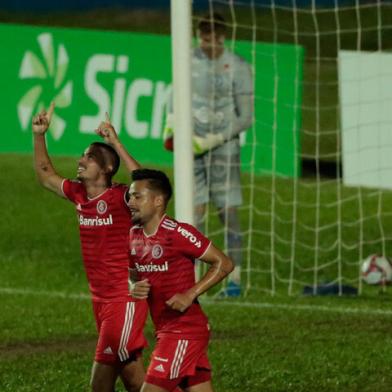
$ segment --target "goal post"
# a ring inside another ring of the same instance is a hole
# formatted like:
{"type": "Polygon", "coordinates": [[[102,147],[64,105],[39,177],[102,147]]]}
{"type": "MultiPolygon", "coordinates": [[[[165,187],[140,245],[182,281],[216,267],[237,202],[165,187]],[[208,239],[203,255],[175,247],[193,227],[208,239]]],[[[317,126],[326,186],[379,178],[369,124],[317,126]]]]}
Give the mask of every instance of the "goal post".
{"type": "Polygon", "coordinates": [[[192,125],[191,92],[191,39],[192,24],[191,1],[185,0],[171,0],[171,23],[172,51],[173,109],[174,119],[173,123],[174,129],[181,130],[181,132],[177,132],[174,141],[174,172],[175,196],[175,214],[177,220],[194,224],[193,194],[194,184],[193,178],[192,125]]]}
{"type": "MultiPolygon", "coordinates": [[[[208,8],[200,9],[195,7],[190,17],[194,26],[206,12],[217,12],[223,15],[227,23],[226,47],[246,60],[252,68],[254,80],[254,120],[252,126],[241,135],[241,180],[243,204],[239,207],[242,239],[242,286],[245,295],[256,300],[263,294],[298,295],[306,286],[316,294],[318,285],[335,284],[342,295],[346,286],[355,286],[360,292],[372,289],[362,283],[360,266],[371,253],[392,257],[392,197],[388,177],[392,170],[392,138],[386,130],[392,129],[391,71],[379,64],[390,64],[392,43],[388,38],[391,34],[392,2],[379,0],[368,1],[266,0],[208,0],[208,8]]],[[[222,227],[215,207],[209,204],[205,234],[226,251],[227,227],[222,227]]],[[[183,199],[183,191],[188,185],[178,184],[183,199]]]]}

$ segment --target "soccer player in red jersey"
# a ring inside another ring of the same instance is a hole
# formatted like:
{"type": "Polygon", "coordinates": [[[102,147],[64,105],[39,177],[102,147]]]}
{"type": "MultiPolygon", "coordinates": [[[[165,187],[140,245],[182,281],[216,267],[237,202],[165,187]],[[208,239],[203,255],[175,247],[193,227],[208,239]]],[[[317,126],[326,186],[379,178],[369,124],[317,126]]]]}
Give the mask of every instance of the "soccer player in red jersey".
{"type": "Polygon", "coordinates": [[[130,231],[131,270],[140,285],[131,292],[138,298],[147,298],[152,319],[155,326],[157,342],[152,354],[145,381],[142,388],[142,392],[158,392],[173,391],[177,386],[188,392],[212,392],[211,370],[207,355],[209,336],[208,320],[197,300],[199,296],[227,276],[234,268],[232,260],[217,248],[202,234],[191,225],[174,220],[166,215],[166,208],[172,193],[170,181],[162,171],[140,169],[132,172],[132,181],[129,191],[129,200],[128,205],[132,214],[133,226],[130,231]],[[211,265],[199,282],[195,283],[194,260],[197,258],[211,265]]]}
{"type": "Polygon", "coordinates": [[[129,294],[128,275],[129,262],[128,237],[131,224],[131,215],[126,202],[128,185],[112,183],[112,178],[117,171],[121,158],[130,172],[139,167],[138,163],[130,156],[122,145],[107,115],[106,122],[102,122],[96,131],[108,144],[99,142],[91,144],[84,152],[78,162],[77,181],[66,179],[57,174],[48,155],[45,138],[54,109],[53,102],[48,111],[43,110],[33,118],[34,150],[35,169],[40,183],[47,189],[75,204],[79,226],[83,260],[92,298],[94,314],[99,335],[95,355],[91,379],[92,391],[113,392],[117,377],[120,376],[128,391],[140,391],[145,375],[142,360],[141,353],[146,344],[143,331],[148,309],[146,301],[132,298],[129,294]]]}

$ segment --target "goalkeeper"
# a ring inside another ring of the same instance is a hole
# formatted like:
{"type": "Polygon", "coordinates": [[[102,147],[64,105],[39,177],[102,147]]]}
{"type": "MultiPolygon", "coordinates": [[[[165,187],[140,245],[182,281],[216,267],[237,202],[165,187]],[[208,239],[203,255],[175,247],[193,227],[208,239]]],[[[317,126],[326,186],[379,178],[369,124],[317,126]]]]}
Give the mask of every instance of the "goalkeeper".
{"type": "MultiPolygon", "coordinates": [[[[221,15],[215,13],[202,18],[198,25],[198,38],[199,46],[193,50],[192,67],[192,105],[194,134],[193,138],[195,185],[195,216],[198,229],[203,231],[207,203],[211,201],[217,209],[219,217],[225,228],[225,241],[228,252],[235,264],[235,268],[229,279],[228,285],[221,296],[239,296],[241,292],[240,278],[241,280],[242,243],[238,208],[242,203],[240,176],[240,133],[251,126],[253,115],[253,83],[251,67],[243,59],[229,51],[224,46],[226,31],[225,21],[221,15]]],[[[173,115],[170,101],[164,133],[165,147],[171,150],[173,145],[173,115]]]]}

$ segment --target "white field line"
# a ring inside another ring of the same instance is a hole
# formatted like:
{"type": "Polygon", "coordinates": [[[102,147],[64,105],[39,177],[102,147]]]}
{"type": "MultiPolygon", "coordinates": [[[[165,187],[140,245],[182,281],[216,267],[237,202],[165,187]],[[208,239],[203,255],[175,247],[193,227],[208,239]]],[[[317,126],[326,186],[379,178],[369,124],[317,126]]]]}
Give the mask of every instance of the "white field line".
{"type": "MultiPolygon", "coordinates": [[[[392,310],[388,310],[367,308],[340,307],[336,306],[308,305],[296,304],[287,304],[263,302],[257,303],[247,302],[210,300],[202,298],[201,301],[203,305],[212,306],[220,306],[260,309],[280,309],[292,311],[326,312],[332,312],[346,314],[364,314],[371,315],[392,316],[392,310]]],[[[85,293],[72,293],[53,291],[45,291],[28,289],[6,288],[0,287],[0,294],[19,295],[24,295],[43,296],[53,298],[57,298],[79,300],[90,300],[90,295],[85,293]]]]}
{"type": "Polygon", "coordinates": [[[30,289],[6,288],[0,287],[0,294],[19,295],[26,295],[39,296],[55,298],[71,299],[82,300],[88,300],[91,298],[89,294],[81,293],[72,293],[53,291],[45,291],[30,289]]]}
{"type": "Polygon", "coordinates": [[[205,300],[200,302],[206,304],[235,306],[244,308],[265,309],[280,309],[292,311],[299,311],[322,312],[332,312],[346,314],[362,314],[373,315],[392,316],[392,310],[388,310],[367,308],[360,308],[331,306],[313,305],[291,304],[274,303],[262,302],[258,303],[244,302],[232,302],[228,301],[224,302],[215,300],[216,301],[205,300]]]}

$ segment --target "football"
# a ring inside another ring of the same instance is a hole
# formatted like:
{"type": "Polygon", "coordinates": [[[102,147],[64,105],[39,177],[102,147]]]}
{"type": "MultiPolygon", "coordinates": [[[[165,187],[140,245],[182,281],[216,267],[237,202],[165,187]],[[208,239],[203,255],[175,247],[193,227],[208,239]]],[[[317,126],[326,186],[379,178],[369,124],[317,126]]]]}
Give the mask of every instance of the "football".
{"type": "Polygon", "coordinates": [[[369,256],[362,262],[361,269],[361,273],[363,281],[371,285],[386,284],[392,281],[392,263],[387,257],[373,254],[369,256]]]}

